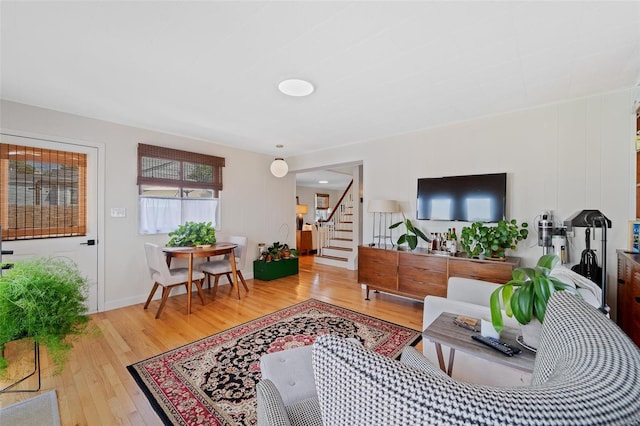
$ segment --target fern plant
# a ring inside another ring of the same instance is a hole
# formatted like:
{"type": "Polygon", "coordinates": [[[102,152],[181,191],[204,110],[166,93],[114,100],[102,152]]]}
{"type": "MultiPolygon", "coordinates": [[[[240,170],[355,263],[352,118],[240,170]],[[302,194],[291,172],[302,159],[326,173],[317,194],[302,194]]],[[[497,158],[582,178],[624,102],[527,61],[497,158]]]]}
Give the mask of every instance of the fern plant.
{"type": "MultiPolygon", "coordinates": [[[[28,337],[46,347],[55,367],[54,374],[60,374],[72,347],[72,337],[86,333],[89,319],[86,315],[86,300],[88,287],[86,278],[81,275],[76,265],[60,258],[36,258],[15,262],[12,268],[4,271],[0,279],[0,348],[10,341],[28,337]]],[[[0,372],[6,371],[7,361],[0,353],[0,372]]]]}

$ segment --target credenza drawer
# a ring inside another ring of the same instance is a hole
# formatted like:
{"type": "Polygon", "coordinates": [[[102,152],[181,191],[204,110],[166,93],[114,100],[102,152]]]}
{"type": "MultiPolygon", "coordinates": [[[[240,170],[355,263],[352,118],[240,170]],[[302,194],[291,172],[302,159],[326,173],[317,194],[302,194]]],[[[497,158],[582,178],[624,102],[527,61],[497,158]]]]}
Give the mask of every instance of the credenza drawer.
{"type": "Polygon", "coordinates": [[[508,262],[494,261],[488,261],[484,262],[476,261],[471,261],[464,259],[451,259],[449,265],[449,277],[459,277],[475,279],[502,284],[512,279],[513,264],[508,262]]]}
{"type": "Polygon", "coordinates": [[[410,267],[424,269],[432,271],[436,271],[442,273],[446,273],[447,269],[447,257],[433,256],[416,255],[409,253],[400,253],[398,259],[398,263],[400,267],[410,267]]]}
{"type": "Polygon", "coordinates": [[[388,264],[394,267],[397,265],[398,252],[397,251],[372,248],[360,246],[358,253],[359,264],[365,264],[375,263],[388,264]]]}
{"type": "Polygon", "coordinates": [[[397,273],[394,267],[392,271],[389,270],[388,266],[379,264],[368,264],[370,265],[358,268],[358,282],[361,283],[376,287],[382,287],[390,289],[397,289],[397,273]]]}
{"type": "Polygon", "coordinates": [[[413,294],[422,298],[428,295],[440,296],[445,297],[446,295],[447,281],[446,276],[443,272],[435,270],[430,270],[412,267],[400,266],[398,270],[398,290],[404,293],[413,294]]]}

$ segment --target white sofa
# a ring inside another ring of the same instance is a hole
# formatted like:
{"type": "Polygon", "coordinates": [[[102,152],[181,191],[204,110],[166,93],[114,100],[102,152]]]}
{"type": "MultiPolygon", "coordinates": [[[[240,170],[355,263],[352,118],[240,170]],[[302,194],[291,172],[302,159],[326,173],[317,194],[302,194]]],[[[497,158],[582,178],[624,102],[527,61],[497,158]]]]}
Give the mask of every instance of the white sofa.
{"type": "MultiPolygon", "coordinates": [[[[423,331],[443,312],[449,312],[477,318],[490,318],[489,301],[490,295],[500,285],[494,283],[457,277],[451,277],[448,282],[447,297],[428,296],[424,299],[423,322],[423,331]]],[[[497,364],[457,351],[454,358],[452,377],[472,383],[502,386],[509,386],[528,385],[531,381],[531,374],[497,364]]],[[[600,306],[600,290],[597,285],[578,274],[563,266],[557,266],[551,274],[566,283],[574,285],[585,301],[596,307],[600,306]]],[[[438,362],[434,344],[426,339],[423,343],[423,354],[437,366],[438,362]]],[[[506,326],[520,327],[516,320],[503,315],[506,326]]],[[[449,358],[449,348],[443,345],[442,349],[445,360],[449,358]]]]}

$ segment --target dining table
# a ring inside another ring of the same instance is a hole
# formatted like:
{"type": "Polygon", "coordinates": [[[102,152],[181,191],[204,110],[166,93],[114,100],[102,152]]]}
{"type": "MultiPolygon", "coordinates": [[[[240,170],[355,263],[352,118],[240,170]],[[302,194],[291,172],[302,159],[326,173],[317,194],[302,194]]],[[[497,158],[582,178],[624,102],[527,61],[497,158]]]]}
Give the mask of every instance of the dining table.
{"type": "Polygon", "coordinates": [[[214,256],[229,254],[229,258],[232,270],[233,284],[237,287],[238,299],[240,299],[240,294],[238,282],[234,250],[239,245],[226,242],[216,242],[215,244],[202,246],[178,247],[164,247],[163,251],[167,257],[167,264],[170,265],[172,258],[184,258],[188,259],[188,281],[187,285],[189,290],[187,301],[187,313],[191,314],[191,296],[192,286],[193,264],[194,258],[208,258],[214,256]]]}

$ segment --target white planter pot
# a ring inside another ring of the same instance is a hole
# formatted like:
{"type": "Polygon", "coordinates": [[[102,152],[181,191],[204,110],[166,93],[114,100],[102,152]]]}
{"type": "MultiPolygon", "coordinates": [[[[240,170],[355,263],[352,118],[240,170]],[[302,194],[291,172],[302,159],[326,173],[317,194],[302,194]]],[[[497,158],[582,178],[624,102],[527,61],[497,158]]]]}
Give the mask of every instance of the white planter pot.
{"type": "Polygon", "coordinates": [[[521,324],[522,338],[524,343],[529,346],[536,349],[539,347],[542,326],[539,320],[535,317],[527,324],[521,324]]]}

